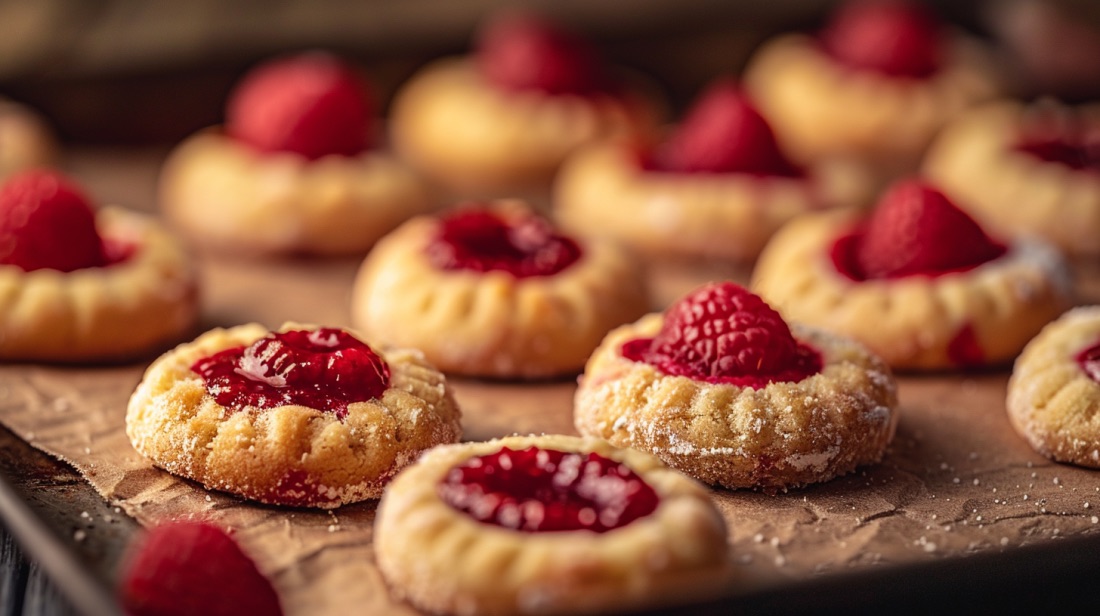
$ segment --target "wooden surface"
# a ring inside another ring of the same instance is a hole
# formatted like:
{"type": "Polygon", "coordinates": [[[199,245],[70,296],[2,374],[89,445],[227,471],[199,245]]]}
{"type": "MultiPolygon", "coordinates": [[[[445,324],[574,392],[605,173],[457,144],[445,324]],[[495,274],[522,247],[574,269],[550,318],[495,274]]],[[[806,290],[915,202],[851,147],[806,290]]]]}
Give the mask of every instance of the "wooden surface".
{"type": "MultiPolygon", "coordinates": [[[[1031,451],[1009,428],[1002,409],[1007,369],[974,374],[901,377],[902,418],[897,437],[883,463],[822,485],[773,496],[747,492],[713,491],[731,529],[730,554],[737,573],[712,597],[682,597],[674,612],[721,613],[734,608],[818,612],[850,608],[885,609],[898,600],[909,606],[966,605],[982,596],[984,606],[1067,605],[1100,600],[1090,575],[1100,564],[1100,472],[1053,464],[1031,451]]],[[[20,504],[26,505],[63,549],[49,557],[41,536],[22,532],[20,538],[41,564],[72,564],[102,592],[112,587],[121,553],[137,527],[70,468],[39,453],[6,431],[0,433],[0,465],[20,504]]],[[[201,262],[207,288],[204,298],[204,327],[257,320],[274,326],[288,319],[340,325],[348,322],[348,299],[357,260],[260,262],[204,256],[201,262]]],[[[37,448],[64,453],[84,471],[96,463],[96,444],[86,433],[34,431],[33,426],[54,420],[50,413],[115,413],[116,431],[127,397],[145,364],[78,369],[12,365],[0,366],[0,419],[37,448]]],[[[453,378],[469,441],[518,432],[572,432],[571,407],[574,382],[506,383],[453,378]]],[[[67,164],[99,200],[149,210],[160,153],[92,151],[74,157],[67,164]]],[[[744,279],[745,271],[729,267],[665,263],[653,270],[656,303],[665,303],[702,280],[717,277],[744,279]]],[[[341,530],[369,533],[374,505],[368,503],[339,510],[341,530]]],[[[207,493],[199,487],[163,476],[172,486],[175,500],[202,503],[207,493]]],[[[287,525],[313,524],[314,514],[257,507],[287,525]]],[[[1078,270],[1084,297],[1097,301],[1096,271],[1078,270]]],[[[22,603],[23,613],[45,601],[48,593],[33,582],[22,603]]],[[[213,506],[220,511],[253,509],[251,505],[215,493],[213,506]]],[[[80,609],[87,607],[69,579],[58,579],[80,609]]],[[[298,562],[279,562],[279,575],[296,577],[298,562]]],[[[146,513],[146,521],[156,520],[156,511],[146,513]]]]}

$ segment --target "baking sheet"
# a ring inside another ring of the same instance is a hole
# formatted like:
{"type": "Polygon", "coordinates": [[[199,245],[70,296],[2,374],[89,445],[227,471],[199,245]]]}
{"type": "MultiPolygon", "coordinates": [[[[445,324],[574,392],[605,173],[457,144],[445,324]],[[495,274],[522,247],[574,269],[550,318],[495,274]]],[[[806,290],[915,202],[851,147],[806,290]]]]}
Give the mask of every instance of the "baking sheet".
{"type": "MultiPolygon", "coordinates": [[[[883,462],[829,483],[773,496],[743,491],[716,490],[713,495],[730,525],[731,577],[713,591],[719,601],[770,588],[792,588],[816,579],[882,570],[897,571],[923,563],[956,562],[965,555],[1010,553],[1032,544],[1047,546],[1100,532],[1100,472],[1051,463],[1030,450],[1010,429],[1003,409],[1007,370],[965,375],[906,376],[899,379],[902,416],[897,436],[883,462]]],[[[322,512],[250,504],[156,470],[130,447],[123,428],[126,402],[147,363],[99,367],[0,366],[0,422],[32,446],[71,464],[108,502],[144,526],[180,516],[202,516],[230,527],[278,589],[287,614],[364,613],[416,613],[409,607],[392,601],[374,565],[371,541],[373,502],[322,512]]],[[[203,257],[205,327],[256,321],[275,327],[285,320],[347,326],[351,284],[358,260],[244,261],[209,255],[203,257]]],[[[479,440],[519,432],[571,432],[572,379],[526,384],[452,379],[463,412],[467,440],[479,440]]],[[[94,190],[150,199],[154,166],[146,157],[84,159],[75,169],[86,172],[94,190]]],[[[703,280],[722,277],[744,280],[748,272],[723,265],[659,264],[652,272],[656,303],[665,303],[703,280]]],[[[1097,299],[1095,272],[1087,272],[1079,278],[1084,302],[1097,299]]]]}

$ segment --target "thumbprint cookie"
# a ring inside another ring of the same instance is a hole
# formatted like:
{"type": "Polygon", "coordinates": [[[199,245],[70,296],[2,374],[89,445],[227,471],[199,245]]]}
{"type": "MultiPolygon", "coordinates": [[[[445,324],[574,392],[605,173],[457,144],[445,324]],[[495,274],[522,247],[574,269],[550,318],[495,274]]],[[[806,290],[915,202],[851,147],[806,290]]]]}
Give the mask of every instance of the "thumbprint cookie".
{"type": "Polygon", "coordinates": [[[1100,468],[1100,347],[1100,306],[1087,306],[1072,309],[1048,325],[1029,343],[1016,361],[1007,389],[1007,412],[1013,427],[1035,450],[1053,460],[1093,468],[1100,468]]]}
{"type": "Polygon", "coordinates": [[[893,184],[869,217],[818,215],[791,222],[774,237],[760,257],[752,275],[752,288],[787,317],[856,338],[898,370],[944,370],[1004,364],[1014,359],[1029,339],[1072,304],[1069,269],[1058,251],[1044,242],[1020,240],[1005,244],[990,235],[941,191],[924,180],[906,179],[893,184]]]}
{"type": "Polygon", "coordinates": [[[226,329],[214,329],[158,358],[149,368],[130,399],[126,419],[127,433],[136,450],[162,469],[212,488],[261,502],[280,505],[329,508],[380,496],[389,479],[426,449],[461,438],[460,413],[444,377],[415,350],[372,347],[348,330],[287,324],[273,332],[255,323],[226,329]]]}
{"type": "Polygon", "coordinates": [[[95,208],[76,182],[54,171],[34,169],[17,173],[0,185],[0,359],[13,361],[85,362],[126,360],[162,350],[187,336],[198,317],[198,275],[191,258],[179,242],[150,217],[118,207],[95,208]]]}
{"type": "Polygon", "coordinates": [[[421,349],[430,362],[446,373],[499,378],[542,378],[577,373],[607,330],[642,315],[649,308],[643,272],[629,254],[613,243],[565,236],[521,201],[500,201],[464,206],[438,216],[422,216],[409,221],[379,242],[363,263],[354,285],[352,315],[356,326],[366,334],[385,343],[421,349]]]}
{"type": "Polygon", "coordinates": [[[711,84],[667,138],[653,147],[620,141],[592,145],[567,160],[555,182],[555,212],[564,227],[583,234],[608,236],[648,254],[752,261],[776,229],[799,214],[834,206],[859,206],[872,192],[869,182],[843,177],[822,168],[803,168],[790,162],[777,143],[771,127],[733,78],[720,78],[711,84]]]}
{"type": "Polygon", "coordinates": [[[579,433],[602,438],[615,445],[648,451],[670,465],[704,482],[732,488],[754,488],[769,492],[825,481],[881,459],[895,432],[898,417],[895,381],[888,366],[859,343],[806,325],[788,324],[760,298],[732,282],[713,282],[692,292],[661,313],[651,314],[611,332],[589,360],[576,392],[574,421],[579,433]]]}
{"type": "Polygon", "coordinates": [[[159,187],[161,209],[169,221],[195,243],[228,252],[259,254],[297,254],[332,255],[365,253],[378,238],[409,217],[427,210],[434,204],[431,192],[418,176],[375,142],[376,125],[366,84],[354,70],[337,57],[319,52],[310,52],[265,62],[245,75],[228,99],[224,126],[211,128],[190,136],[173,150],[161,171],[159,187]]]}
{"type": "Polygon", "coordinates": [[[774,125],[780,139],[798,162],[843,157],[861,162],[888,178],[914,171],[926,147],[942,126],[965,108],[1003,93],[1004,85],[987,50],[973,38],[952,30],[922,2],[859,0],[841,3],[817,35],[788,33],[767,41],[750,59],[745,76],[746,84],[774,125]]]}
{"type": "Polygon", "coordinates": [[[375,524],[375,550],[379,568],[394,592],[418,607],[434,613],[503,615],[518,614],[602,613],[649,606],[724,576],[728,537],[724,521],[702,486],[670,469],[648,454],[614,447],[598,439],[545,435],[512,437],[486,442],[444,446],[429,452],[395,479],[380,502],[375,524]]]}
{"type": "Polygon", "coordinates": [[[473,54],[440,59],[422,68],[396,93],[391,114],[391,130],[395,149],[414,166],[451,189],[469,195],[491,196],[547,186],[562,161],[578,147],[611,137],[648,135],[655,129],[661,113],[652,91],[608,65],[584,39],[541,17],[527,13],[506,12],[493,16],[477,33],[476,49],[473,54]]]}

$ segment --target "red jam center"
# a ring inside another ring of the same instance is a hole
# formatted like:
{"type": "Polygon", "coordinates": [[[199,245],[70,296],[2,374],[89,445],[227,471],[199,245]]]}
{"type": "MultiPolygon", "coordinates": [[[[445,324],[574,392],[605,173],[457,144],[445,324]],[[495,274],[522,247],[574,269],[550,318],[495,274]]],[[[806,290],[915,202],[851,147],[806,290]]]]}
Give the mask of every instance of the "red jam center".
{"type": "Polygon", "coordinates": [[[469,270],[478,272],[499,271],[507,272],[518,278],[555,275],[580,259],[581,249],[575,241],[554,231],[549,222],[538,216],[527,216],[517,221],[508,221],[489,210],[471,209],[457,212],[443,219],[438,233],[427,249],[428,258],[434,266],[446,270],[469,270]]]}
{"type": "Polygon", "coordinates": [[[469,515],[480,522],[523,532],[546,532],[588,530],[601,533],[625,526],[652,513],[658,506],[659,498],[653,488],[627,466],[594,453],[582,454],[533,447],[517,451],[506,447],[495,453],[470,459],[451,469],[437,487],[441,499],[452,507],[469,515]]]}
{"type": "Polygon", "coordinates": [[[1075,358],[1082,370],[1095,382],[1100,383],[1100,341],[1098,343],[1080,352],[1075,358]]]}
{"type": "Polygon", "coordinates": [[[745,387],[760,388],[774,382],[796,382],[821,371],[824,362],[818,351],[796,340],[778,313],[757,296],[737,285],[727,282],[706,285],[678,302],[666,311],[661,331],[653,338],[637,339],[626,342],[620,350],[625,359],[651,364],[666,374],[687,377],[712,383],[722,383],[745,387]]]}
{"type": "Polygon", "coordinates": [[[1061,164],[1075,170],[1084,170],[1096,172],[1100,172],[1100,140],[1088,141],[1074,141],[1056,138],[1047,138],[1024,141],[1016,146],[1017,150],[1035,157],[1042,161],[1061,164]]]}
{"type": "Polygon", "coordinates": [[[223,406],[235,411],[250,407],[269,409],[286,405],[300,405],[334,413],[341,420],[347,415],[349,404],[379,398],[389,386],[390,373],[388,365],[368,346],[343,330],[324,328],[313,331],[299,330],[270,334],[248,346],[229,349],[199,360],[190,367],[203,378],[208,392],[223,406]]]}

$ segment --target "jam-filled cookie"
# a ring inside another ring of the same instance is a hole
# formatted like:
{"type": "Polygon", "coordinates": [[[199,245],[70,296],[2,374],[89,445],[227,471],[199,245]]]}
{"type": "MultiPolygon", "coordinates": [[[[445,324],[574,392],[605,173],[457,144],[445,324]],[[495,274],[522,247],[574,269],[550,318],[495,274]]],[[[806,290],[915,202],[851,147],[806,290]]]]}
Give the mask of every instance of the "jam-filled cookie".
{"type": "Polygon", "coordinates": [[[0,181],[18,171],[51,164],[56,157],[57,145],[52,131],[42,117],[27,107],[0,97],[0,181]]]}
{"type": "Polygon", "coordinates": [[[818,35],[788,34],[765,43],[750,60],[744,80],[776,130],[781,142],[799,162],[834,157],[853,159],[889,175],[913,170],[930,140],[945,123],[965,108],[999,94],[1003,89],[985,53],[975,42],[950,30],[924,6],[915,2],[859,0],[842,4],[818,35]]]}
{"type": "Polygon", "coordinates": [[[502,201],[458,208],[442,215],[414,218],[380,241],[361,266],[353,291],[352,317],[357,327],[375,340],[421,349],[432,363],[446,373],[503,378],[541,378],[578,372],[607,330],[642,315],[649,307],[642,270],[626,251],[611,243],[566,236],[520,201],[502,201]]]}
{"type": "Polygon", "coordinates": [[[563,226],[580,233],[609,236],[651,254],[742,260],[754,259],[771,235],[784,223],[801,213],[836,205],[857,205],[869,188],[860,191],[858,184],[845,187],[834,174],[824,174],[818,169],[805,169],[791,163],[779,147],[769,125],[734,79],[722,78],[712,84],[690,110],[684,121],[655,149],[624,142],[611,142],[590,146],[567,160],[555,182],[555,211],[563,226]]]}
{"type": "Polygon", "coordinates": [[[370,346],[349,330],[287,324],[275,332],[253,323],[226,329],[215,329],[163,355],[150,366],[130,399],[126,419],[127,433],[135,448],[159,467],[212,488],[270,504],[330,508],[380,496],[387,481],[423,451],[441,443],[456,442],[461,436],[460,413],[443,375],[428,364],[419,351],[370,346]]]}
{"type": "Polygon", "coordinates": [[[753,272],[752,288],[789,318],[819,326],[860,340],[897,369],[944,369],[993,365],[1010,362],[1033,335],[1072,303],[1069,271],[1058,251],[1044,243],[1018,240],[1007,245],[987,235],[977,223],[932,185],[920,180],[903,180],[890,187],[870,217],[819,215],[796,220],[779,232],[764,250],[753,272]]]}
{"type": "Polygon", "coordinates": [[[433,205],[433,196],[421,178],[374,142],[375,122],[365,84],[349,67],[332,55],[314,52],[269,61],[244,76],[227,103],[225,126],[208,129],[186,139],[170,154],[160,176],[160,205],[166,217],[196,243],[239,253],[299,253],[323,255],[365,253],[381,235],[433,205]]]}
{"type": "Polygon", "coordinates": [[[972,110],[947,126],[933,144],[924,162],[924,172],[957,199],[958,203],[988,228],[1009,237],[1040,235],[1072,255],[1100,256],[1100,105],[1066,106],[1047,100],[1033,105],[1010,101],[1002,101],[972,110]]]}
{"type": "Polygon", "coordinates": [[[548,435],[511,437],[492,441],[441,447],[428,453],[394,480],[380,503],[374,532],[377,564],[393,590],[420,608],[436,613],[501,615],[510,614],[604,613],[653,604],[720,575],[726,560],[726,527],[704,488],[641,452],[617,448],[597,439],[548,435]]]}
{"type": "Polygon", "coordinates": [[[652,95],[622,79],[582,40],[533,15],[507,13],[489,21],[478,35],[477,50],[469,57],[442,58],[421,69],[397,92],[390,117],[394,147],[412,164],[456,191],[486,195],[545,186],[565,157],[579,147],[609,137],[645,134],[654,129],[660,115],[652,95]]]}
{"type": "Polygon", "coordinates": [[[1008,386],[1006,403],[1009,418],[1016,431],[1038,452],[1054,460],[1094,468],[1100,468],[1100,350],[1100,305],[1074,308],[1048,325],[1029,343],[1016,361],[1008,386]]]}
{"type": "Polygon", "coordinates": [[[806,325],[788,323],[758,297],[732,282],[715,282],[691,292],[662,313],[655,313],[611,332],[589,360],[575,396],[575,425],[582,434],[600,437],[618,446],[649,451],[671,466],[705,482],[732,488],[755,488],[770,492],[827,480],[880,460],[895,431],[898,416],[895,380],[886,364],[858,343],[806,325]]]}
{"type": "Polygon", "coordinates": [[[15,174],[0,186],[0,360],[66,362],[117,361],[160,350],[186,336],[198,315],[197,271],[184,247],[150,217],[115,206],[96,210],[77,185],[56,171],[30,170],[15,174]]]}

